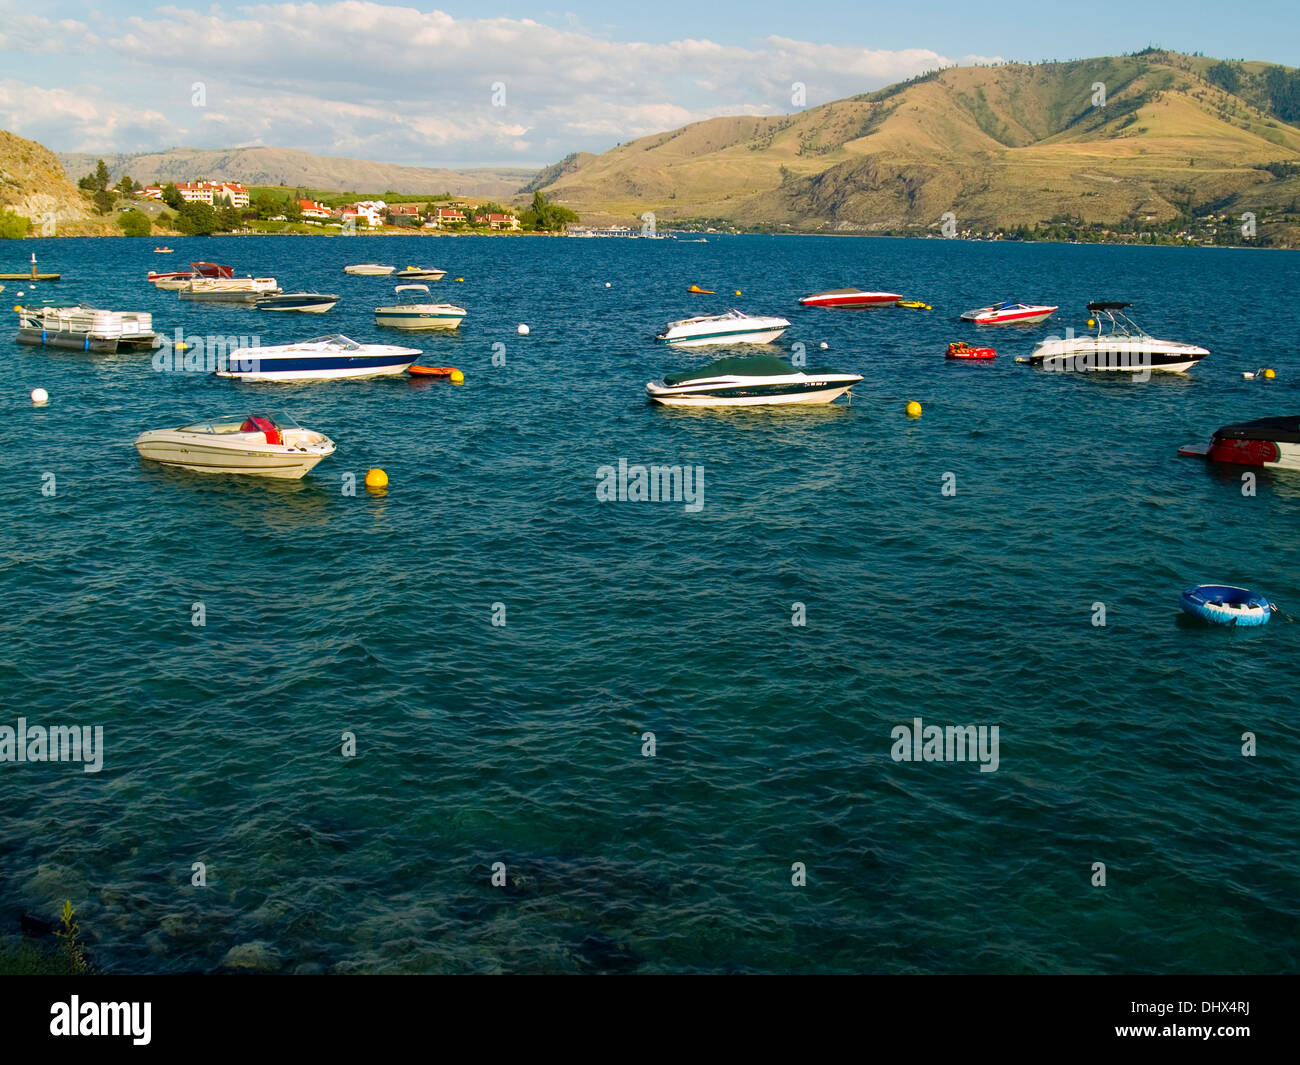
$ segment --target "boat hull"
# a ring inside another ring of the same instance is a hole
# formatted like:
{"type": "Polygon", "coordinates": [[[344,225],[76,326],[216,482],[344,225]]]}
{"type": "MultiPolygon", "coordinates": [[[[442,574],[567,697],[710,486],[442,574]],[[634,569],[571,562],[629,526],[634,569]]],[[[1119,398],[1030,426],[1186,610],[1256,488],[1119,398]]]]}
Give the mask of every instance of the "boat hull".
{"type": "Polygon", "coordinates": [[[381,309],[376,311],[376,325],[391,328],[410,331],[452,329],[456,329],[467,314],[463,311],[457,315],[449,312],[425,311],[403,311],[396,309],[381,309]]]}
{"type": "Polygon", "coordinates": [[[668,386],[652,382],[646,386],[649,399],[663,405],[685,407],[729,407],[810,404],[829,404],[846,392],[862,378],[856,375],[837,375],[837,378],[814,378],[804,382],[793,383],[788,380],[755,380],[693,384],[689,386],[668,386]]]}
{"type": "Polygon", "coordinates": [[[798,302],[804,307],[817,307],[849,309],[886,306],[898,303],[903,298],[901,294],[878,292],[855,291],[819,293],[800,298],[798,302]]]}
{"type": "Polygon", "coordinates": [[[1184,373],[1209,354],[1209,350],[1195,346],[1149,340],[1104,338],[1078,338],[1068,341],[1050,341],[1039,344],[1027,361],[1031,365],[1054,372],[1125,372],[1132,373],[1155,372],[1184,373]]]}
{"type": "Polygon", "coordinates": [[[980,325],[1027,325],[1040,323],[1050,317],[1059,308],[1051,307],[1049,308],[1033,308],[1020,311],[1012,311],[997,313],[991,313],[983,311],[967,311],[960,316],[960,320],[980,325]]]}
{"type": "Polygon", "coordinates": [[[261,449],[252,446],[239,448],[206,446],[191,440],[167,439],[164,434],[145,434],[134,443],[141,457],[169,467],[211,474],[237,474],[280,479],[300,479],[335,450],[332,441],[327,449],[304,451],[261,449]]]}
{"type": "Polygon", "coordinates": [[[677,348],[700,347],[731,344],[764,344],[773,342],[783,335],[788,326],[782,326],[741,332],[717,333],[695,336],[674,337],[662,336],[657,339],[671,347],[677,348]]]}
{"type": "Polygon", "coordinates": [[[327,296],[313,297],[277,296],[275,297],[262,297],[257,300],[257,309],[264,311],[310,313],[326,313],[337,304],[339,296],[327,296]]]}
{"type": "Polygon", "coordinates": [[[99,337],[84,333],[20,327],[15,339],[19,343],[54,347],[98,353],[115,353],[121,350],[153,350],[157,337],[153,334],[128,337],[99,337]]]}
{"type": "Polygon", "coordinates": [[[308,352],[300,354],[287,354],[270,349],[244,348],[230,353],[226,367],[216,371],[216,376],[251,381],[303,381],[385,376],[401,374],[421,355],[419,351],[376,353],[348,353],[308,352]]]}
{"type": "Polygon", "coordinates": [[[360,265],[356,266],[348,266],[344,267],[344,272],[351,275],[358,276],[387,276],[391,275],[396,271],[396,267],[388,267],[376,265],[360,265]]]}

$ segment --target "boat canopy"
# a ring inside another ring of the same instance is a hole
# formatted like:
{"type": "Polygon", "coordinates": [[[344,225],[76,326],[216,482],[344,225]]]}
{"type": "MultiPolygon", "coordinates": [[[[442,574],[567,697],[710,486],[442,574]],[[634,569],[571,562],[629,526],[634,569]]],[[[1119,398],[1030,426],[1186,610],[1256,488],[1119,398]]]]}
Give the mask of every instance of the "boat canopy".
{"type": "Polygon", "coordinates": [[[1219,429],[1214,435],[1219,438],[1249,440],[1264,440],[1288,443],[1300,443],[1300,416],[1286,416],[1260,419],[1248,422],[1232,424],[1219,429]]]}
{"type": "Polygon", "coordinates": [[[1133,305],[1127,302],[1089,302],[1086,307],[1090,311],[1105,311],[1122,310],[1133,305]]]}
{"type": "Polygon", "coordinates": [[[795,375],[804,372],[776,356],[763,355],[759,356],[737,356],[721,359],[701,369],[666,375],[663,380],[666,385],[673,386],[688,383],[692,381],[723,376],[763,377],[795,375]]]}

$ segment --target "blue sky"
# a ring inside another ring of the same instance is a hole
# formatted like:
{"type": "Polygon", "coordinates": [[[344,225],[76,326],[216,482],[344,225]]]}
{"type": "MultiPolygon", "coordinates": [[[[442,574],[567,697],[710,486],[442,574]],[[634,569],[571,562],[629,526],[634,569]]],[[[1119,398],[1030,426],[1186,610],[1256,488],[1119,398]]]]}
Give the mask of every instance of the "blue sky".
{"type": "Polygon", "coordinates": [[[58,0],[39,7],[24,0],[0,0],[0,126],[64,151],[147,151],[183,144],[206,148],[261,144],[419,165],[542,165],[575,150],[600,152],[624,140],[716,115],[785,113],[793,110],[791,85],[803,83],[808,105],[871,90],[942,64],[1010,60],[1069,59],[1134,51],[1151,43],[1176,50],[1300,65],[1300,23],[1290,7],[1248,0],[1234,4],[1129,2],[892,4],[770,0],[744,4],[665,1],[627,5],[585,2],[560,5],[379,3],[372,0],[164,5],[108,0],[92,7],[58,0]]]}

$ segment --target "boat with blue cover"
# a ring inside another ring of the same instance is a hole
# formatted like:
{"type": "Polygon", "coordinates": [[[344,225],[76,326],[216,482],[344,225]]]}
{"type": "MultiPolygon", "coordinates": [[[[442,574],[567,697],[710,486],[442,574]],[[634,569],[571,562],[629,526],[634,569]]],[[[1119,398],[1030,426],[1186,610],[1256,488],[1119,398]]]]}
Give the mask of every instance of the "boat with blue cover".
{"type": "Polygon", "coordinates": [[[1181,596],[1181,605],[1186,612],[1211,623],[1238,626],[1257,626],[1265,624],[1277,609],[1276,605],[1263,596],[1244,588],[1218,585],[1199,585],[1185,590],[1181,596]]]}

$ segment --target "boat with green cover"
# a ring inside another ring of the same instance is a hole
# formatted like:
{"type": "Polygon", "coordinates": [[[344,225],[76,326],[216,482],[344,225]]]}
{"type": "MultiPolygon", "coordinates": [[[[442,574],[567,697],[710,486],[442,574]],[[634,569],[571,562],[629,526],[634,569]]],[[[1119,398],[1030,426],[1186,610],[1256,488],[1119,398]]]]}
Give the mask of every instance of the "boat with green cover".
{"type": "Polygon", "coordinates": [[[659,382],[646,383],[646,391],[652,401],[673,406],[741,406],[831,403],[863,378],[859,375],[827,368],[800,369],[776,356],[740,356],[721,359],[701,369],[667,375],[659,382]]]}

